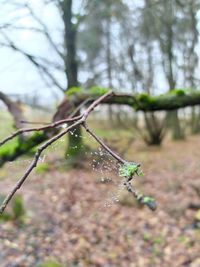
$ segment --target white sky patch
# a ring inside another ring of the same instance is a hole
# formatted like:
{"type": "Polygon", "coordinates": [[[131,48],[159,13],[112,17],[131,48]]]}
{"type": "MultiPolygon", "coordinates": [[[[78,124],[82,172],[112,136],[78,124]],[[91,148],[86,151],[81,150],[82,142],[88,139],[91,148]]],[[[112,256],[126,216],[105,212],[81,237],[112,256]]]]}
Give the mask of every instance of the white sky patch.
{"type": "MultiPolygon", "coordinates": [[[[33,94],[37,93],[40,97],[40,102],[42,103],[56,101],[62,95],[56,87],[50,89],[42,80],[35,67],[22,55],[18,52],[13,51],[12,49],[0,47],[0,90],[8,94],[15,94],[31,96],[33,94]],[[55,93],[57,97],[55,99],[55,93]]],[[[28,53],[41,56],[49,59],[56,60],[55,54],[42,34],[36,33],[30,30],[5,30],[6,34],[11,38],[16,45],[28,53]]],[[[59,38],[61,39],[61,34],[59,35],[56,28],[60,27],[62,29],[61,21],[55,7],[52,5],[42,5],[42,1],[29,1],[34,11],[46,25],[46,22],[51,34],[55,40],[59,38]]],[[[0,11],[0,26],[10,23],[14,20],[18,22],[12,25],[28,28],[34,27],[39,29],[39,25],[29,16],[27,16],[27,10],[21,8],[16,11],[11,5],[7,4],[0,11]]],[[[64,75],[61,79],[63,85],[65,84],[64,75]]],[[[0,41],[4,39],[0,37],[0,41]]]]}

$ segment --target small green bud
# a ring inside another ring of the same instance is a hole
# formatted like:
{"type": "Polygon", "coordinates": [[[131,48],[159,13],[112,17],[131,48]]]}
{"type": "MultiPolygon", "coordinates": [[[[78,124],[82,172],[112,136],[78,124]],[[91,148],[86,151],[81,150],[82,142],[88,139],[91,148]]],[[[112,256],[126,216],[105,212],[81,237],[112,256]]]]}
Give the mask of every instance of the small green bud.
{"type": "Polygon", "coordinates": [[[151,197],[145,196],[143,196],[138,199],[141,204],[145,205],[150,209],[153,211],[155,211],[157,207],[155,199],[151,197]]]}
{"type": "Polygon", "coordinates": [[[128,162],[126,163],[119,168],[119,176],[122,177],[126,178],[130,178],[135,174],[139,175],[140,177],[142,173],[139,169],[140,165],[136,163],[132,162],[128,162]]]}

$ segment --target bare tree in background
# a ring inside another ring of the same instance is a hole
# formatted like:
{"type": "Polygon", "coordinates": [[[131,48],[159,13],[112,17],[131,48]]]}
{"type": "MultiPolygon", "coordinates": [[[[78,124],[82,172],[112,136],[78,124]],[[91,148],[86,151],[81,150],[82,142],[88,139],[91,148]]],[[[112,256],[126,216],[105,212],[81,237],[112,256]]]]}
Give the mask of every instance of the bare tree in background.
{"type": "MultiPolygon", "coordinates": [[[[73,0],[63,0],[54,2],[60,13],[62,19],[64,32],[63,35],[63,45],[59,45],[53,38],[50,31],[47,26],[32,7],[29,1],[19,2],[11,2],[16,8],[16,10],[21,8],[25,9],[38,26],[40,28],[31,27],[30,30],[40,33],[45,37],[55,54],[58,56],[60,64],[55,64],[53,60],[52,61],[42,57],[34,55],[24,50],[15,43],[11,38],[7,30],[18,28],[16,24],[12,24],[2,26],[1,34],[4,40],[0,42],[1,45],[8,47],[20,53],[34,65],[42,77],[57,88],[64,93],[69,88],[78,86],[78,71],[77,48],[77,33],[79,25],[84,15],[78,14],[77,15],[73,13],[73,0]],[[63,86],[55,75],[55,71],[61,71],[65,73],[66,81],[66,86],[63,86]]],[[[53,120],[59,120],[65,118],[71,113],[74,106],[64,99],[64,101],[59,105],[56,113],[53,118],[53,120]]],[[[79,153],[82,147],[82,140],[80,136],[80,127],[77,127],[76,134],[77,138],[74,140],[74,135],[69,135],[69,144],[67,153],[71,153],[70,148],[76,143],[77,150],[73,149],[73,153],[79,153]]],[[[87,5],[87,1],[83,1],[82,5],[87,5]]],[[[22,31],[24,27],[19,27],[22,31]]]]}

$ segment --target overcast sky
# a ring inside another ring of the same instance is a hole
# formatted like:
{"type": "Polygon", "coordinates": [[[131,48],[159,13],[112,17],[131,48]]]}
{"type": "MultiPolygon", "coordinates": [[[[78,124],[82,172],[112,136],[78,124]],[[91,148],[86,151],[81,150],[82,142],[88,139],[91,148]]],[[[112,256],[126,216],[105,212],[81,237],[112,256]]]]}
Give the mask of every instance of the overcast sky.
{"type": "MultiPolygon", "coordinates": [[[[54,101],[62,97],[62,93],[55,87],[50,88],[50,87],[44,84],[34,66],[29,62],[19,53],[6,48],[0,47],[0,90],[8,94],[27,94],[31,95],[37,93],[40,97],[41,102],[54,101]]],[[[20,47],[26,51],[37,55],[41,55],[58,63],[60,62],[58,58],[42,35],[36,34],[29,30],[19,30],[17,31],[9,31],[9,37],[20,47]]],[[[41,0],[18,0],[18,3],[26,1],[30,2],[34,9],[35,13],[39,14],[40,18],[47,24],[52,36],[57,43],[62,43],[62,23],[56,7],[51,4],[45,6],[41,0]]],[[[19,18],[17,24],[13,24],[28,27],[38,26],[31,18],[24,9],[17,9],[10,5],[11,0],[4,3],[0,9],[0,27],[6,23],[12,22],[14,18],[19,18]]],[[[65,86],[65,75],[59,74],[59,80],[62,85],[65,86]]],[[[133,3],[131,0],[125,0],[128,2],[133,3]]],[[[84,79],[84,77],[79,77],[79,79],[84,79]]],[[[0,36],[0,41],[3,40],[0,36]]],[[[162,84],[162,77],[160,81],[162,84]]],[[[74,2],[78,4],[78,1],[74,2]]]]}
{"type": "MultiPolygon", "coordinates": [[[[36,92],[43,97],[50,99],[56,96],[61,97],[62,95],[56,87],[50,89],[41,79],[35,67],[23,56],[18,52],[14,52],[8,48],[2,47],[0,49],[0,89],[6,93],[11,94],[32,94],[36,92]]],[[[55,54],[48,43],[42,35],[34,33],[29,30],[17,30],[9,31],[5,30],[6,33],[9,33],[9,37],[21,48],[30,53],[51,59],[53,61],[58,61],[58,58],[55,54]]],[[[35,11],[43,21],[47,22],[49,28],[55,40],[62,42],[60,33],[62,29],[62,23],[59,18],[56,8],[51,5],[42,6],[42,1],[38,0],[39,1],[32,0],[31,2],[35,11]]],[[[37,27],[37,24],[31,18],[24,9],[18,9],[16,13],[15,9],[6,3],[5,8],[0,8],[0,26],[13,20],[18,17],[23,17],[18,19],[16,25],[28,27],[37,27]]],[[[60,79],[61,84],[65,85],[65,78],[64,75],[60,79]]],[[[0,40],[4,40],[1,37],[0,40]]]]}

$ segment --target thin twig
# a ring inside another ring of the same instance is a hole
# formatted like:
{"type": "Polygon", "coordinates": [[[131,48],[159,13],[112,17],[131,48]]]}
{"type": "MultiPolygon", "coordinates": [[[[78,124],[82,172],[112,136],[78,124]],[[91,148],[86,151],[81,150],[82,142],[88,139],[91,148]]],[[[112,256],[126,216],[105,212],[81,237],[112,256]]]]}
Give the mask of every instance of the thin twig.
{"type": "Polygon", "coordinates": [[[86,120],[90,112],[92,112],[96,106],[100,104],[102,102],[104,102],[104,100],[114,95],[114,92],[112,91],[110,91],[105,94],[101,96],[91,104],[88,108],[84,113],[83,118],[84,116],[84,120],[86,120]]]}
{"type": "Polygon", "coordinates": [[[124,181],[124,183],[123,183],[127,190],[129,192],[137,199],[140,195],[133,187],[130,181],[128,182],[129,181],[124,181]]]}
{"type": "Polygon", "coordinates": [[[38,124],[43,125],[48,125],[51,123],[47,122],[41,122],[43,121],[38,122],[40,121],[36,122],[38,121],[33,121],[21,120],[20,122],[24,124],[33,124],[31,125],[35,124],[40,125],[38,124]]]}
{"type": "Polygon", "coordinates": [[[18,130],[6,138],[2,141],[0,142],[0,146],[1,146],[10,140],[19,135],[23,133],[36,131],[40,131],[52,128],[54,128],[62,124],[72,122],[79,120],[82,116],[82,115],[79,116],[71,118],[69,118],[57,121],[53,123],[51,123],[45,126],[40,127],[28,128],[23,128],[18,130]]]}
{"type": "Polygon", "coordinates": [[[70,118],[71,118],[79,113],[83,107],[93,100],[96,100],[93,98],[89,98],[80,103],[69,117],[70,118]]]}
{"type": "Polygon", "coordinates": [[[89,128],[85,122],[84,122],[83,126],[88,133],[104,148],[109,154],[113,156],[113,158],[115,158],[119,163],[124,164],[127,162],[123,159],[109,148],[103,141],[104,140],[102,140],[90,129],[89,128]]]}

